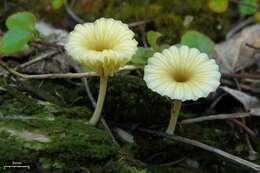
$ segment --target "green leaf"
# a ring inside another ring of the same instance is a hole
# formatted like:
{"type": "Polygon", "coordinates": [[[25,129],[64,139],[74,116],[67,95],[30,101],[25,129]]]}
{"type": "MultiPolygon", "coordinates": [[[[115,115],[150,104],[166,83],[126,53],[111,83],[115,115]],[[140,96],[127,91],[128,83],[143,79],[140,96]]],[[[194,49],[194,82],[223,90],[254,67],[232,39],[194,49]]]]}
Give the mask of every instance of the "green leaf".
{"type": "Polygon", "coordinates": [[[34,15],[32,13],[28,12],[18,12],[8,17],[6,21],[6,25],[9,30],[16,28],[20,28],[32,31],[36,30],[35,29],[35,25],[36,19],[34,15]]]}
{"type": "Polygon", "coordinates": [[[27,43],[29,41],[32,39],[32,35],[31,32],[23,29],[22,29],[15,28],[10,30],[4,34],[2,42],[2,46],[0,49],[0,53],[7,54],[11,54],[20,51],[27,43]]]}
{"type": "Polygon", "coordinates": [[[240,0],[239,3],[239,11],[241,15],[249,15],[253,14],[257,11],[258,3],[257,5],[257,0],[240,0]]]}
{"type": "Polygon", "coordinates": [[[147,34],[147,40],[149,44],[153,49],[157,51],[160,50],[160,46],[157,44],[158,39],[163,35],[161,33],[153,31],[149,31],[147,34]]]}
{"type": "Polygon", "coordinates": [[[181,44],[186,45],[192,48],[196,48],[200,50],[202,52],[209,54],[213,53],[214,49],[214,42],[208,37],[202,33],[195,31],[188,31],[182,36],[181,40],[181,44]]]}
{"type": "Polygon", "coordinates": [[[64,0],[52,0],[51,4],[52,4],[53,9],[57,10],[60,9],[63,5],[64,4],[64,0]]]}
{"type": "Polygon", "coordinates": [[[209,8],[213,11],[217,13],[222,13],[226,11],[228,7],[229,4],[229,0],[209,0],[208,3],[209,8]]]}
{"type": "Polygon", "coordinates": [[[138,47],[138,50],[137,50],[135,55],[132,57],[131,61],[133,64],[142,65],[147,64],[148,58],[152,56],[153,52],[153,51],[142,47],[138,47]]]}

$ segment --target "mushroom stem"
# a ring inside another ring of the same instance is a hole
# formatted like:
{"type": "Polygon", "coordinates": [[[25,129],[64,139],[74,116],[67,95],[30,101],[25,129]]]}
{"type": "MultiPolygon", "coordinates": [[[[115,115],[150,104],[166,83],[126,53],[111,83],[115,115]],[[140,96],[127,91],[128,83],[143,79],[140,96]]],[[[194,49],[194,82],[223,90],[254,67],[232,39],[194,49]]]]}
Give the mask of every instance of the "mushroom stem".
{"type": "Polygon", "coordinates": [[[105,99],[106,93],[107,88],[108,76],[106,76],[102,75],[101,77],[100,75],[100,81],[99,94],[97,102],[96,108],[89,122],[89,124],[93,125],[95,126],[98,122],[101,116],[103,105],[105,99]]]}
{"type": "Polygon", "coordinates": [[[176,126],[179,113],[181,108],[182,102],[181,100],[175,100],[173,106],[171,110],[171,116],[168,127],[166,131],[166,133],[171,135],[175,133],[174,132],[176,126]]]}

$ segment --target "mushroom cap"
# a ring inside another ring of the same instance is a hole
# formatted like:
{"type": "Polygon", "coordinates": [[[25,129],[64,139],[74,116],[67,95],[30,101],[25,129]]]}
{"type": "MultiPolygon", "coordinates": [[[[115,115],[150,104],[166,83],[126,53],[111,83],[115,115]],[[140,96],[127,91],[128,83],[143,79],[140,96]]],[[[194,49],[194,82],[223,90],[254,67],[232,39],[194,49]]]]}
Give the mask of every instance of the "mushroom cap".
{"type": "Polygon", "coordinates": [[[214,59],[209,59],[206,53],[201,53],[198,49],[194,48],[190,48],[186,46],[177,47],[172,45],[171,47],[162,51],[162,53],[155,53],[148,61],[148,65],[145,66],[144,71],[144,79],[148,87],[155,92],[156,92],[163,96],[167,96],[173,99],[177,99],[182,101],[191,100],[197,100],[198,98],[207,97],[209,93],[215,91],[220,84],[220,79],[221,75],[219,71],[219,68],[214,59]]]}
{"type": "Polygon", "coordinates": [[[109,18],[100,18],[93,23],[77,24],[74,29],[69,35],[66,43],[65,48],[68,54],[74,59],[78,61],[83,65],[87,66],[101,75],[109,75],[114,73],[118,71],[120,67],[124,66],[132,57],[135,53],[137,49],[137,42],[134,38],[134,34],[128,27],[128,26],[120,21],[109,18]]]}

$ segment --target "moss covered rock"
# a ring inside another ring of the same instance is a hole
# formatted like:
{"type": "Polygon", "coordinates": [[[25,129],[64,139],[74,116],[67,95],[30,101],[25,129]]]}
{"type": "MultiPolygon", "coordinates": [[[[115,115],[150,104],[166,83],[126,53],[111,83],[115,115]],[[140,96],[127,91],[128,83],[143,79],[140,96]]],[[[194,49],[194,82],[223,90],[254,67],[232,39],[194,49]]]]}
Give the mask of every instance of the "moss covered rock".
{"type": "Polygon", "coordinates": [[[117,150],[116,146],[114,146],[109,137],[105,132],[92,126],[86,125],[85,120],[78,120],[68,119],[64,117],[59,117],[52,120],[35,119],[31,120],[3,120],[0,124],[1,128],[0,139],[0,159],[1,163],[9,164],[13,161],[21,161],[25,164],[28,164],[34,167],[39,163],[41,168],[50,169],[58,169],[56,161],[61,165],[63,170],[72,170],[82,166],[90,167],[97,164],[97,163],[101,165],[105,163],[107,159],[115,157],[117,150]],[[46,166],[48,159],[51,164],[46,166]]]}
{"type": "Polygon", "coordinates": [[[0,163],[10,165],[14,161],[18,161],[31,166],[34,171],[44,170],[48,172],[55,170],[60,170],[72,172],[79,169],[81,166],[93,169],[98,165],[103,165],[109,160],[116,157],[118,150],[116,146],[112,142],[110,138],[105,131],[88,125],[86,123],[91,114],[86,107],[80,106],[62,106],[34,98],[26,93],[7,86],[2,83],[0,110],[0,163]]]}

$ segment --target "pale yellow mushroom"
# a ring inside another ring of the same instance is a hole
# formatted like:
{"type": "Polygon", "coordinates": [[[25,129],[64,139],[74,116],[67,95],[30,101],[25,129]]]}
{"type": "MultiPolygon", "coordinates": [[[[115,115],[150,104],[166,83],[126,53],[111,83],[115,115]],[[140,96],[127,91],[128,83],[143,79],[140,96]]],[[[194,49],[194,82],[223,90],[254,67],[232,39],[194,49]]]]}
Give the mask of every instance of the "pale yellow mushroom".
{"type": "Polygon", "coordinates": [[[83,65],[88,67],[92,69],[100,75],[100,83],[99,94],[96,108],[94,113],[92,117],[89,122],[91,125],[96,125],[100,118],[106,93],[108,77],[118,71],[120,67],[122,67],[131,60],[137,49],[137,42],[134,38],[134,34],[128,27],[128,26],[120,21],[109,18],[101,18],[92,23],[79,24],[75,26],[74,30],[69,34],[65,47],[66,51],[71,57],[79,62],[83,65]]]}
{"type": "Polygon", "coordinates": [[[221,75],[219,71],[219,68],[214,59],[209,59],[206,53],[201,53],[198,49],[192,48],[185,46],[177,47],[172,45],[171,47],[162,51],[162,53],[155,53],[150,59],[149,57],[148,65],[145,66],[144,71],[144,79],[148,87],[155,92],[156,92],[163,96],[166,96],[174,100],[175,100],[174,105],[171,112],[171,118],[166,132],[169,134],[173,134],[175,129],[179,112],[181,108],[181,102],[188,100],[197,100],[198,98],[207,97],[209,93],[215,91],[220,84],[220,79],[221,75]]]}

